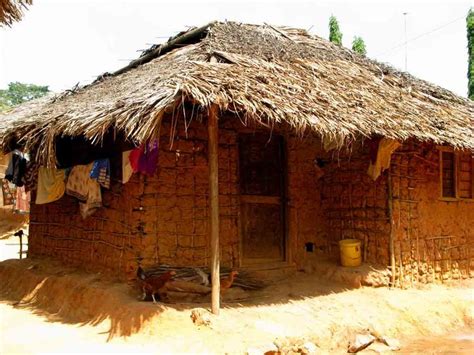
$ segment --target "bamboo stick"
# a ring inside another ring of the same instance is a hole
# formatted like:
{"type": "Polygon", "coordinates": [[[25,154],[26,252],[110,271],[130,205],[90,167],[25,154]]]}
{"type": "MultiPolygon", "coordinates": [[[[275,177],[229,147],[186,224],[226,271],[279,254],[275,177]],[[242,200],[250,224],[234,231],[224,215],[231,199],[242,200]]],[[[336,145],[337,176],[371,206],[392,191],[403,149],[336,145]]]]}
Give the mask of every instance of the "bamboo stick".
{"type": "Polygon", "coordinates": [[[441,239],[456,238],[456,236],[436,236],[434,237],[424,239],[427,240],[432,240],[441,239]]]}
{"type": "Polygon", "coordinates": [[[210,194],[209,203],[210,225],[211,255],[211,276],[212,292],[211,305],[212,313],[218,315],[220,307],[220,268],[219,227],[219,199],[218,176],[218,106],[214,104],[209,108],[208,125],[209,146],[208,150],[209,172],[209,190],[210,194]]]}
{"type": "Polygon", "coordinates": [[[391,286],[393,287],[395,284],[395,272],[396,272],[395,268],[394,237],[394,232],[393,209],[393,202],[392,183],[391,170],[390,167],[387,171],[388,204],[388,208],[390,223],[390,229],[389,244],[390,254],[391,276],[391,286]]]}

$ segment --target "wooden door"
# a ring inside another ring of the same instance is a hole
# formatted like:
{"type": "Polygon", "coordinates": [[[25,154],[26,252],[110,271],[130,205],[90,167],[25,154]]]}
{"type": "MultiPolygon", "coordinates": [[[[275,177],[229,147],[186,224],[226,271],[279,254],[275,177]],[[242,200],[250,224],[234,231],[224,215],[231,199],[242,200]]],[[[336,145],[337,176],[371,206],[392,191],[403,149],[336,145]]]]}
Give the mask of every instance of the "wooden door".
{"type": "Polygon", "coordinates": [[[269,133],[265,134],[249,134],[241,135],[239,139],[241,212],[242,258],[244,264],[285,260],[285,212],[284,208],[285,190],[284,185],[285,181],[284,176],[285,158],[283,137],[274,135],[270,138],[269,133]]]}

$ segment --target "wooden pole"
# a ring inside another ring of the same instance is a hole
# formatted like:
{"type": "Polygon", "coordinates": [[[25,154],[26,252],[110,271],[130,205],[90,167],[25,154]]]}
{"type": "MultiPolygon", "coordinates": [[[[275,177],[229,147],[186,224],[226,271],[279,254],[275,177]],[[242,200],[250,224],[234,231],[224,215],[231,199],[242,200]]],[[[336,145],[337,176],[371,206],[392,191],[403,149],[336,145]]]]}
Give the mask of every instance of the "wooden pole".
{"type": "Polygon", "coordinates": [[[211,273],[212,295],[211,307],[212,313],[218,315],[220,307],[220,262],[219,233],[219,200],[218,177],[218,106],[213,104],[209,109],[208,120],[208,153],[209,175],[209,203],[210,225],[211,255],[211,273]]]}
{"type": "Polygon", "coordinates": [[[387,179],[388,201],[388,209],[390,225],[389,247],[390,253],[391,278],[391,286],[394,287],[395,283],[395,275],[396,269],[395,262],[394,239],[394,231],[393,208],[393,198],[392,183],[391,170],[390,167],[387,171],[387,179]]]}

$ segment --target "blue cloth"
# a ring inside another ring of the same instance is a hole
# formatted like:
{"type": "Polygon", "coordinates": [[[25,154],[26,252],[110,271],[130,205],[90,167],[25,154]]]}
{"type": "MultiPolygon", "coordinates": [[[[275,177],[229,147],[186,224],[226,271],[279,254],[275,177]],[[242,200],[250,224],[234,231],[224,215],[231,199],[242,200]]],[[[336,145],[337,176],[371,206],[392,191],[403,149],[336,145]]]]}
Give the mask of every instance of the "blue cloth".
{"type": "Polygon", "coordinates": [[[102,187],[109,188],[110,186],[110,160],[108,159],[102,159],[94,161],[90,174],[90,178],[97,180],[102,187]]]}

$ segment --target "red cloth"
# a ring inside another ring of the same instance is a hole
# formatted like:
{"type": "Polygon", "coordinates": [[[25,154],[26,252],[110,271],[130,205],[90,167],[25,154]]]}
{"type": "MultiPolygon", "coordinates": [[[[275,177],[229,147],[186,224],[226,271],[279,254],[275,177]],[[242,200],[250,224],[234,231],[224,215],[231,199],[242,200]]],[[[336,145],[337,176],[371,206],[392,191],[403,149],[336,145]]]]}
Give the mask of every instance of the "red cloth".
{"type": "Polygon", "coordinates": [[[140,157],[143,153],[144,149],[144,146],[143,145],[138,148],[134,149],[133,149],[129,156],[130,163],[132,168],[134,172],[138,172],[139,170],[139,165],[140,157]]]}
{"type": "Polygon", "coordinates": [[[155,172],[157,167],[158,155],[158,144],[155,140],[155,142],[147,144],[135,149],[131,152],[129,157],[131,166],[134,172],[139,172],[143,174],[152,176],[155,172]]]}

